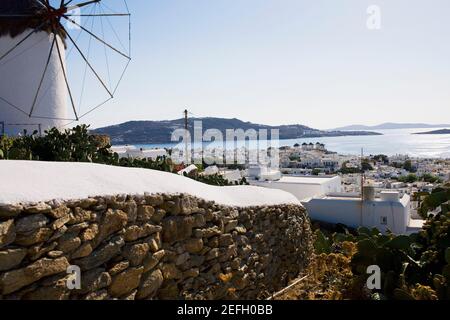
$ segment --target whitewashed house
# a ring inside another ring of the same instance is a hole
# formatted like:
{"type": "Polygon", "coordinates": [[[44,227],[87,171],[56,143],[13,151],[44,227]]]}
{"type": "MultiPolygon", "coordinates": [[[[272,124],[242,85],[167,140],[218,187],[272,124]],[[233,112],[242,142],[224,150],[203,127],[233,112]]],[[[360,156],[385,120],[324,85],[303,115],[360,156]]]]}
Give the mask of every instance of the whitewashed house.
{"type": "Polygon", "coordinates": [[[359,194],[332,193],[325,195],[312,197],[302,201],[312,219],[336,224],[340,223],[353,228],[357,228],[361,226],[371,228],[376,227],[382,232],[391,231],[396,234],[408,234],[417,232],[423,227],[424,220],[415,220],[411,218],[410,196],[404,193],[401,197],[399,192],[386,191],[382,191],[379,197],[375,197],[374,191],[368,193],[365,190],[366,196],[363,200],[359,194]]]}

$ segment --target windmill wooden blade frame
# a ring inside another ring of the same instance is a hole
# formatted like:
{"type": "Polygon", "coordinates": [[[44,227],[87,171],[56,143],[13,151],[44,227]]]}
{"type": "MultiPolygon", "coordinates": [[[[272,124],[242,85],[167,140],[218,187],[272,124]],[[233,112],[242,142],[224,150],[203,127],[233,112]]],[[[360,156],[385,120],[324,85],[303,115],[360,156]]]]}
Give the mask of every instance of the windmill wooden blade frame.
{"type": "Polygon", "coordinates": [[[26,90],[32,90],[32,100],[26,105],[12,101],[13,99],[0,95],[0,101],[32,119],[51,119],[64,121],[68,124],[79,120],[101,107],[114,98],[117,90],[125,74],[131,60],[131,17],[126,0],[115,0],[114,4],[122,1],[124,10],[116,11],[110,7],[113,1],[103,0],[2,0],[0,7],[0,36],[7,35],[14,39],[13,45],[9,48],[0,52],[0,68],[14,60],[16,56],[23,54],[25,44],[39,32],[45,31],[52,37],[49,54],[40,67],[42,71],[35,86],[26,90]],[[60,78],[62,78],[69,102],[70,116],[61,118],[40,112],[40,99],[46,90],[51,92],[52,88],[43,88],[44,81],[49,73],[54,72],[54,66],[49,66],[51,59],[58,61],[60,78]],[[106,95],[103,101],[87,102],[83,95],[87,86],[84,82],[88,72],[98,85],[98,96],[106,95]],[[83,80],[76,84],[81,93],[79,98],[74,95],[73,84],[70,76],[71,72],[81,70],[80,65],[85,66],[83,80]],[[115,19],[126,19],[125,23],[127,30],[123,30],[122,34],[126,34],[126,39],[121,39],[115,29],[115,19]],[[105,59],[91,60],[91,48],[95,45],[104,49],[105,59]],[[123,64],[113,64],[117,75],[113,82],[111,78],[110,55],[114,55],[115,59],[123,59],[123,64]],[[116,36],[121,47],[105,38],[105,30],[108,26],[111,34],[116,36]],[[98,61],[106,62],[106,67],[103,73],[98,70],[98,61]],[[83,48],[79,41],[80,37],[84,37],[89,44],[88,48],[83,48]],[[30,3],[26,10],[18,10],[17,3],[30,3]],[[66,60],[66,56],[77,60],[73,67],[66,60]],[[101,32],[93,30],[96,23],[101,27],[101,32]],[[70,48],[68,54],[64,51],[70,48]],[[126,40],[129,45],[124,45],[126,40]]]}

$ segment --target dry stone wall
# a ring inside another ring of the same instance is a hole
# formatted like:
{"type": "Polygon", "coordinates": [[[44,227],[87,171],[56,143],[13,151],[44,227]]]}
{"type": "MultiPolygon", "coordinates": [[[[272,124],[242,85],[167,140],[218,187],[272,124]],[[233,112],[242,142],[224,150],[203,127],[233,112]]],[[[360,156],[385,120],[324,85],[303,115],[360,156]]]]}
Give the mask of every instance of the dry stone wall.
{"type": "Polygon", "coordinates": [[[236,208],[223,206],[186,195],[153,195],[137,196],[122,195],[107,197],[99,197],[67,202],[54,201],[43,203],[0,206],[0,299],[243,299],[264,298],[285,286],[307,266],[312,254],[312,235],[308,218],[303,207],[296,205],[284,205],[249,208],[236,208]],[[70,290],[67,284],[73,280],[74,275],[67,273],[68,266],[78,266],[81,271],[81,287],[70,290]]]}

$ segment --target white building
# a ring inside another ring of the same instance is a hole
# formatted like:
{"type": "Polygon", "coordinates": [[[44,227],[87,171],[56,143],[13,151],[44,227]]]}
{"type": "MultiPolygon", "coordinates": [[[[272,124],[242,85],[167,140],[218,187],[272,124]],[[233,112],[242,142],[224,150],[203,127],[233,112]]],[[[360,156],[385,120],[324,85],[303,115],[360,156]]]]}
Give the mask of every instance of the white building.
{"type": "Polygon", "coordinates": [[[310,168],[322,167],[322,160],[320,156],[316,155],[309,155],[307,156],[303,156],[300,162],[302,166],[310,168]]]}
{"type": "Polygon", "coordinates": [[[188,175],[190,174],[198,171],[198,167],[196,165],[192,164],[183,169],[177,172],[180,175],[184,175],[184,174],[188,175]]]}
{"type": "Polygon", "coordinates": [[[260,181],[268,181],[279,180],[281,177],[281,172],[277,169],[270,168],[266,166],[256,165],[250,165],[248,169],[248,173],[249,177],[256,179],[260,181]]]}
{"type": "MultiPolygon", "coordinates": [[[[0,76],[0,134],[16,135],[26,130],[30,133],[36,130],[42,132],[53,127],[60,127],[66,123],[68,118],[66,104],[67,92],[62,65],[65,65],[65,47],[64,40],[56,36],[57,45],[53,43],[54,38],[47,25],[43,26],[34,33],[31,33],[36,26],[36,19],[18,18],[0,18],[0,76]],[[61,63],[58,52],[58,47],[61,54],[61,63]],[[49,54],[52,47],[52,52],[49,60],[49,54]],[[26,38],[19,46],[16,45],[26,38]],[[36,94],[40,85],[41,90],[36,94]],[[46,70],[47,59],[49,63],[46,70]]],[[[0,15],[24,15],[37,14],[43,10],[42,2],[35,0],[0,0],[0,15]]]]}
{"type": "Polygon", "coordinates": [[[245,171],[241,171],[238,169],[234,170],[225,170],[222,172],[221,173],[224,178],[230,182],[234,183],[235,182],[239,182],[243,177],[246,174],[245,171]]]}
{"type": "Polygon", "coordinates": [[[337,168],[341,165],[340,164],[339,160],[335,158],[328,157],[326,158],[322,158],[322,164],[324,167],[331,168],[337,168]]]}
{"type": "Polygon", "coordinates": [[[312,197],[302,201],[312,219],[336,224],[339,223],[355,228],[362,226],[370,228],[376,227],[382,232],[389,230],[396,234],[408,234],[419,231],[422,228],[424,221],[411,219],[410,206],[410,196],[405,194],[401,198],[399,192],[386,191],[382,191],[379,198],[369,196],[363,201],[358,194],[331,194],[312,197]]]}
{"type": "Polygon", "coordinates": [[[210,166],[206,167],[202,173],[202,174],[206,176],[219,174],[220,171],[218,167],[214,165],[215,166],[210,166]]]}
{"type": "Polygon", "coordinates": [[[326,176],[316,177],[318,176],[282,176],[279,180],[271,181],[261,181],[249,179],[249,183],[252,185],[260,186],[268,188],[283,190],[289,192],[301,200],[311,197],[324,195],[330,193],[341,192],[341,178],[337,176],[330,177],[326,176]]]}
{"type": "Polygon", "coordinates": [[[393,189],[399,189],[407,187],[405,186],[407,185],[403,182],[398,182],[398,181],[396,182],[391,182],[390,184],[390,188],[393,189]]]}
{"type": "Polygon", "coordinates": [[[155,160],[159,157],[167,156],[168,155],[166,150],[164,149],[157,149],[159,148],[152,149],[148,149],[138,148],[134,146],[114,146],[110,149],[118,154],[120,158],[126,158],[147,159],[151,159],[155,160]]]}

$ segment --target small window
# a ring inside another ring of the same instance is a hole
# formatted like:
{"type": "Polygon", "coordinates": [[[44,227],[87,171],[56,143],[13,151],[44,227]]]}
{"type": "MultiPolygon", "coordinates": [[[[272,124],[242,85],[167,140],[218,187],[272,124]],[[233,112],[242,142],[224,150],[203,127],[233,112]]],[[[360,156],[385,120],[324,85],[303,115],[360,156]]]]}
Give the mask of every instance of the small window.
{"type": "Polygon", "coordinates": [[[382,216],[381,219],[381,224],[383,225],[387,225],[387,217],[386,216],[382,216]]]}

